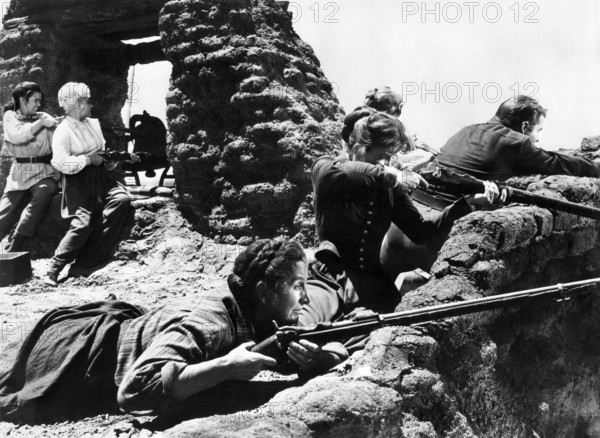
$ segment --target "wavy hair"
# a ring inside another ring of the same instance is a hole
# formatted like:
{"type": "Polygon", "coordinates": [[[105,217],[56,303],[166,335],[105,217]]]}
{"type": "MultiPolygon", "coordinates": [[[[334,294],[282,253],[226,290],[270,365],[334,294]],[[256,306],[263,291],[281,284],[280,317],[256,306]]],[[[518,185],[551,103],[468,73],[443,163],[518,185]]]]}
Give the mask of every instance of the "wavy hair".
{"type": "Polygon", "coordinates": [[[401,111],[401,107],[403,103],[403,98],[401,94],[394,92],[389,86],[385,86],[378,88],[374,88],[369,90],[365,98],[364,105],[389,114],[394,115],[401,111]]]}
{"type": "Polygon", "coordinates": [[[298,242],[281,239],[262,239],[251,244],[237,257],[234,263],[233,272],[227,277],[228,285],[236,300],[244,312],[254,312],[259,302],[260,292],[266,291],[272,294],[273,298],[277,295],[281,295],[286,285],[294,273],[294,266],[297,262],[306,261],[306,256],[302,247],[298,242]]]}
{"type": "Polygon", "coordinates": [[[410,145],[406,136],[404,125],[396,118],[385,113],[379,112],[375,112],[367,117],[363,117],[356,122],[349,138],[349,144],[350,154],[360,160],[374,147],[380,147],[392,149],[399,147],[402,152],[408,152],[410,145]]]}

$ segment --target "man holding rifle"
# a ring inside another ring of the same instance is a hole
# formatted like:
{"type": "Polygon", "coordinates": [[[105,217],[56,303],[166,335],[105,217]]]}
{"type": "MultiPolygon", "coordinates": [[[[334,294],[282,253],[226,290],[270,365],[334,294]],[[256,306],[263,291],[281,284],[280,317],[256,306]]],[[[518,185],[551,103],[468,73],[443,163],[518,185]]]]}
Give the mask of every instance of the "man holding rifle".
{"type": "MultiPolygon", "coordinates": [[[[600,163],[587,159],[544,150],[537,146],[547,112],[534,98],[521,95],[502,102],[493,118],[489,122],[467,126],[451,137],[441,149],[436,161],[443,167],[429,178],[423,173],[429,183],[434,185],[427,191],[417,190],[411,194],[413,199],[435,210],[442,208],[453,195],[466,194],[465,190],[480,190],[479,184],[454,174],[468,174],[482,180],[502,182],[513,176],[537,174],[551,175],[560,174],[587,177],[600,177],[600,163]]],[[[382,244],[381,259],[386,271],[392,275],[415,268],[429,270],[448,234],[435,234],[426,245],[416,245],[398,230],[392,228],[382,244]]],[[[593,218],[600,218],[600,210],[590,206],[578,205],[564,201],[548,199],[525,191],[508,188],[502,194],[502,200],[530,203],[543,207],[558,209],[593,218]]]]}
{"type": "Polygon", "coordinates": [[[514,176],[536,174],[553,175],[560,174],[587,177],[600,177],[600,163],[587,159],[544,150],[536,146],[548,112],[534,99],[523,94],[502,103],[494,116],[489,122],[467,126],[451,137],[441,149],[437,159],[440,164],[472,175],[480,179],[502,181],[514,176]]]}

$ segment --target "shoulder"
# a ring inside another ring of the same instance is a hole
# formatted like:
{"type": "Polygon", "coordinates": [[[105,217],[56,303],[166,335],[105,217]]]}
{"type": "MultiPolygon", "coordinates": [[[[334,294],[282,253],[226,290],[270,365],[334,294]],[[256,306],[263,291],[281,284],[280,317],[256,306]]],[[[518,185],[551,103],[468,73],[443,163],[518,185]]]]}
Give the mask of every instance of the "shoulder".
{"type": "Polygon", "coordinates": [[[64,135],[68,132],[69,128],[69,122],[67,118],[65,118],[59,123],[54,132],[54,137],[64,135]]]}
{"type": "Polygon", "coordinates": [[[91,126],[92,125],[95,128],[99,130],[101,129],[100,123],[99,119],[91,118],[87,118],[87,120],[91,126]]]}
{"type": "Polygon", "coordinates": [[[487,122],[479,125],[479,129],[489,133],[504,138],[508,142],[521,144],[527,142],[529,139],[529,137],[510,128],[505,126],[498,122],[487,122]]]}
{"type": "Polygon", "coordinates": [[[6,123],[8,121],[16,120],[17,118],[16,112],[12,110],[9,110],[4,113],[3,118],[4,123],[6,123]]]}
{"type": "Polygon", "coordinates": [[[315,177],[327,171],[333,165],[336,160],[333,156],[322,156],[315,161],[311,169],[313,177],[315,177]]]}

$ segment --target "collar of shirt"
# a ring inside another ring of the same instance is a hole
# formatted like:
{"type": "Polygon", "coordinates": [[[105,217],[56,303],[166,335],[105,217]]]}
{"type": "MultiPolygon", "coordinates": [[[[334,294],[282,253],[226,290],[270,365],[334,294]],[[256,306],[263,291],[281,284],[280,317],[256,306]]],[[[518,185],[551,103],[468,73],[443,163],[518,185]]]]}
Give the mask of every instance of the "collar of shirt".
{"type": "Polygon", "coordinates": [[[87,117],[81,121],[74,118],[68,115],[65,118],[66,121],[76,127],[78,127],[82,125],[89,124],[89,121],[87,117]]]}

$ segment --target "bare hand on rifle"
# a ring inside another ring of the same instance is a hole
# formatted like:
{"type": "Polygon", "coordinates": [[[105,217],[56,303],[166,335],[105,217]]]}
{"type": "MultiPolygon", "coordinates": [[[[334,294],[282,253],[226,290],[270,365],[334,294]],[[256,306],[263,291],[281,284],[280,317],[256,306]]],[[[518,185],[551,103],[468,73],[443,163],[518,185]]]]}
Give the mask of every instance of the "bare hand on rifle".
{"type": "Polygon", "coordinates": [[[506,200],[508,194],[506,189],[502,189],[501,193],[496,183],[488,181],[483,181],[484,187],[484,193],[479,193],[471,196],[469,200],[470,204],[478,207],[492,205],[499,199],[503,204],[506,200]]]}
{"type": "Polygon", "coordinates": [[[392,188],[403,187],[407,192],[411,192],[417,188],[427,188],[429,185],[425,179],[419,174],[408,168],[402,170],[389,166],[385,166],[385,172],[384,176],[387,186],[392,188]]]}
{"type": "Polygon", "coordinates": [[[134,153],[132,153],[130,154],[131,158],[130,160],[124,162],[128,162],[132,164],[136,164],[141,162],[141,161],[140,157],[136,154],[134,153]]]}

